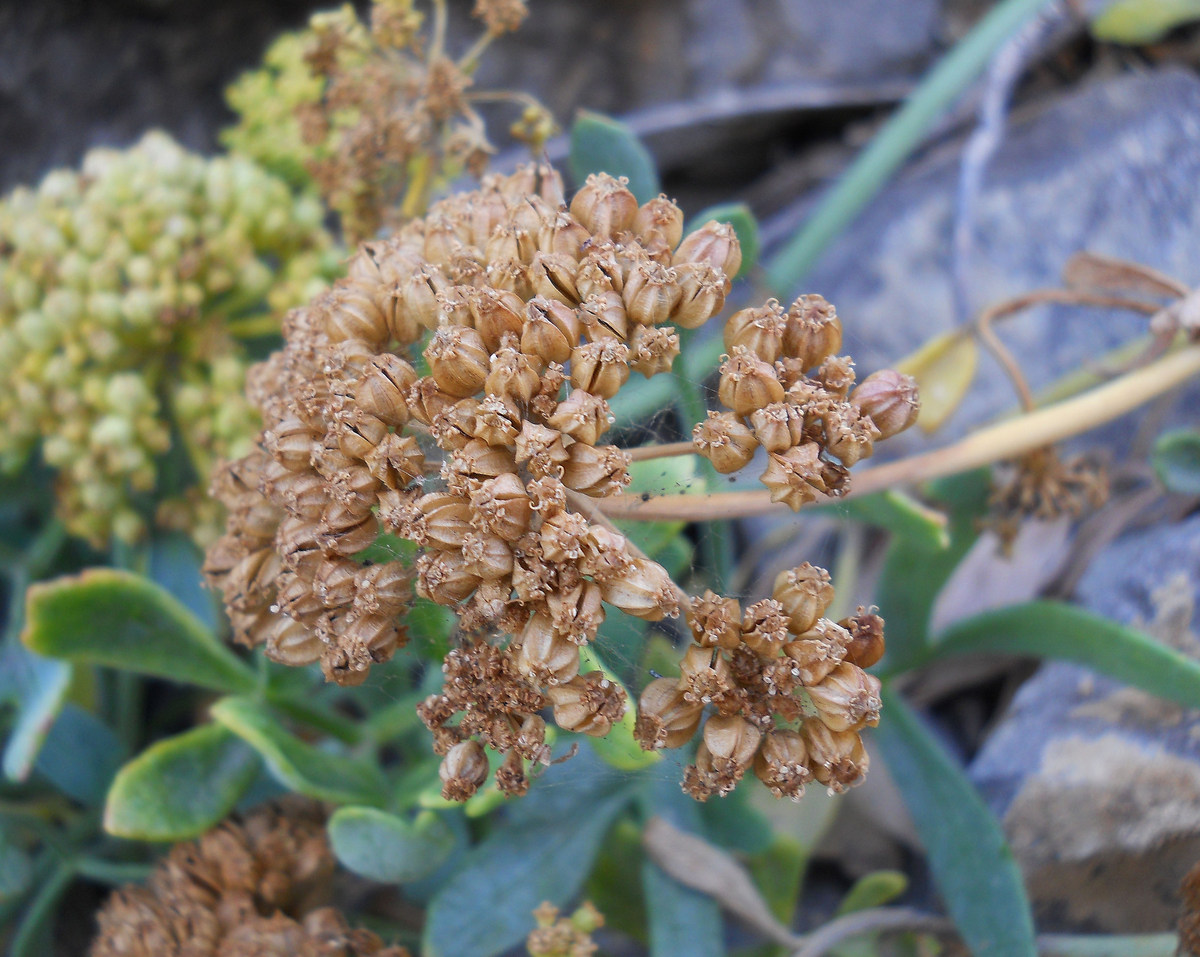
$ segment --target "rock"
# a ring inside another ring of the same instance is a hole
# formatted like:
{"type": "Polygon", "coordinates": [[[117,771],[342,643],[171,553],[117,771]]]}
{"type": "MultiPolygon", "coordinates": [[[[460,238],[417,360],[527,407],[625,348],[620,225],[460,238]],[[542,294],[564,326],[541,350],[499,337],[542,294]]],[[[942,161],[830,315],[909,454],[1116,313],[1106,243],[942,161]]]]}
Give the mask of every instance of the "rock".
{"type": "MultiPolygon", "coordinates": [[[[971,307],[975,310],[1018,293],[1059,284],[1060,270],[1073,253],[1085,249],[1142,262],[1192,284],[1200,282],[1200,264],[1193,252],[1200,247],[1200,79],[1188,72],[1165,70],[1094,81],[1057,99],[1032,118],[1012,123],[985,176],[968,273],[971,307]]],[[[955,327],[950,280],[950,235],[961,143],[912,167],[881,194],[830,250],[803,285],[803,291],[820,292],[836,304],[846,326],[846,345],[864,372],[883,367],[906,355],[931,337],[955,327]]],[[[1036,389],[1078,369],[1145,330],[1145,319],[1128,314],[1064,308],[1041,308],[1004,322],[1000,332],[1036,389]]],[[[948,438],[1015,405],[1014,393],[997,365],[984,355],[970,395],[945,429],[948,438]]],[[[909,434],[890,447],[922,441],[909,434]]]]}
{"type": "MultiPolygon", "coordinates": [[[[971,776],[1003,823],[1026,878],[1042,931],[1144,932],[1171,930],[1177,915],[1177,891],[1181,877],[1200,859],[1200,712],[1144,693],[1075,665],[1052,661],[1041,668],[1022,688],[970,767],[971,776]]],[[[1173,527],[1149,529],[1125,536],[1107,550],[1080,583],[1079,598],[1088,609],[1137,626],[1177,649],[1200,659],[1195,610],[1200,592],[1200,515],[1173,527]]]]}

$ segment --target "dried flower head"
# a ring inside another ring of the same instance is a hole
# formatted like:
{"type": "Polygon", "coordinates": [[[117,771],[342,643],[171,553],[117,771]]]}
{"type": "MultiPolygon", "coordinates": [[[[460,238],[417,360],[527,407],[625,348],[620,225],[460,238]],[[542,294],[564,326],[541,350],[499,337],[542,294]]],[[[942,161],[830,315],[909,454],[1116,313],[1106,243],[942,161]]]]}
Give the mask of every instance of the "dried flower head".
{"type": "Polygon", "coordinates": [[[1094,457],[1083,453],[1063,460],[1053,446],[1032,451],[1000,472],[989,498],[989,513],[983,524],[997,533],[1003,550],[1008,551],[1017,537],[1022,521],[1030,519],[1050,521],[1063,516],[1077,518],[1090,508],[1098,508],[1108,497],[1108,476],[1103,464],[1094,457]]]}
{"type": "Polygon", "coordinates": [[[557,907],[546,901],[533,912],[538,926],[527,936],[526,945],[530,957],[590,957],[597,952],[597,946],[592,940],[591,935],[604,924],[604,917],[590,902],[586,901],[568,917],[561,916],[557,907]]]}
{"type": "Polygon", "coordinates": [[[129,885],[115,892],[98,914],[99,932],[89,952],[94,957],[249,957],[265,954],[290,954],[313,957],[335,954],[358,957],[408,957],[403,947],[388,947],[371,931],[351,928],[339,912],[326,904],[336,861],[325,837],[324,814],[315,803],[292,798],[261,807],[243,819],[233,818],[196,841],[176,845],[143,886],[129,885]]]}

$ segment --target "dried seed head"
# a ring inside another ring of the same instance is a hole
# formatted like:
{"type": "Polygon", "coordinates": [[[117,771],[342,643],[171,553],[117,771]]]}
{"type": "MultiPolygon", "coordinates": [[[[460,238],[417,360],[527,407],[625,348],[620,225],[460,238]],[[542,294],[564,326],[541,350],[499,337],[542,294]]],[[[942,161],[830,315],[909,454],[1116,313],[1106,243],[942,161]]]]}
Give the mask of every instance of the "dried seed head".
{"type": "Polygon", "coordinates": [[[568,681],[575,677],[579,670],[579,647],[556,630],[553,620],[546,614],[534,614],[520,635],[514,665],[518,673],[536,683],[553,685],[568,681]]]}
{"type": "Polygon", "coordinates": [[[631,318],[620,293],[608,291],[595,293],[584,299],[580,306],[578,315],[586,330],[588,338],[594,340],[611,337],[623,342],[628,340],[630,334],[631,318]]]}
{"type": "Polygon", "coordinates": [[[439,776],[443,783],[442,793],[443,799],[460,802],[471,797],[486,780],[490,771],[486,753],[482,744],[475,739],[468,739],[455,745],[448,751],[439,768],[439,776]]]}
{"type": "Polygon", "coordinates": [[[661,327],[637,326],[630,340],[631,358],[630,363],[632,368],[648,378],[660,373],[669,372],[675,359],[680,353],[680,342],[678,334],[669,326],[661,327]]]}
{"type": "Polygon", "coordinates": [[[845,629],[827,619],[819,619],[813,627],[784,647],[784,653],[794,662],[797,675],[806,688],[818,684],[844,660],[851,636],[845,629]]]}
{"type": "Polygon", "coordinates": [[[841,494],[848,480],[848,472],[843,468],[821,458],[819,445],[814,442],[809,442],[781,453],[769,453],[768,466],[759,480],[769,489],[771,501],[784,503],[795,510],[816,500],[817,494],[836,496],[841,494]]]}
{"type": "Polygon", "coordinates": [[[505,335],[510,334],[519,337],[523,329],[527,308],[525,302],[513,292],[484,286],[472,291],[467,301],[474,324],[488,350],[493,352],[500,348],[505,335]]]}
{"type": "Polygon", "coordinates": [[[552,703],[555,722],[565,730],[599,737],[608,734],[614,724],[622,718],[628,705],[623,689],[598,670],[573,677],[570,681],[548,688],[547,695],[552,703]]]}
{"type": "Polygon", "coordinates": [[[669,249],[674,249],[681,240],[684,220],[682,210],[663,193],[645,203],[637,210],[631,229],[643,243],[659,238],[669,249]]]}
{"type": "Polygon", "coordinates": [[[750,462],[758,445],[755,435],[733,412],[716,412],[709,410],[705,422],[697,424],[693,430],[693,443],[699,453],[709,460],[717,471],[724,474],[739,470],[750,462]]]}
{"type": "Polygon", "coordinates": [[[682,293],[678,284],[678,277],[674,270],[648,259],[634,263],[625,280],[622,296],[629,317],[632,321],[645,325],[653,325],[667,321],[679,302],[682,293]]]}
{"type": "Polygon", "coordinates": [[[673,266],[680,296],[670,317],[671,321],[682,328],[691,329],[697,328],[721,310],[725,300],[727,280],[723,272],[706,262],[686,263],[677,263],[673,266]]]}
{"type": "Polygon", "coordinates": [[[582,344],[571,351],[571,385],[578,390],[583,390],[606,399],[615,396],[629,376],[629,348],[615,338],[606,337],[598,340],[582,344]]]}
{"type": "Polygon", "coordinates": [[[547,420],[549,425],[574,439],[579,443],[594,445],[611,424],[613,417],[606,399],[583,389],[574,389],[562,402],[558,403],[555,411],[547,420]]]}
{"type": "Polygon", "coordinates": [[[878,725],[880,706],[880,681],[854,664],[844,661],[835,668],[817,685],[807,687],[807,691],[821,721],[832,731],[857,731],[867,726],[878,725]]]}
{"type": "Polygon", "coordinates": [[[879,431],[881,438],[888,438],[905,430],[915,423],[920,410],[920,404],[916,381],[910,376],[889,369],[875,372],[865,378],[851,393],[849,401],[872,421],[879,431]]]}
{"type": "Polygon", "coordinates": [[[594,447],[577,441],[568,448],[568,458],[563,466],[562,481],[567,487],[594,497],[605,497],[616,493],[628,485],[632,479],[627,470],[630,464],[629,453],[615,446],[594,447]]]}
{"type": "Polygon", "coordinates": [[[346,340],[361,340],[368,343],[377,350],[387,342],[389,332],[386,318],[372,296],[366,293],[355,283],[337,288],[330,292],[320,306],[324,316],[324,331],[331,341],[336,343],[346,340]]]}
{"type": "Polygon", "coordinates": [[[869,668],[881,659],[885,651],[884,628],[884,621],[880,616],[860,607],[855,615],[839,622],[840,626],[846,629],[850,636],[844,659],[862,668],[869,668]]]}
{"type": "Polygon", "coordinates": [[[774,658],[788,641],[789,618],[780,602],[773,599],[765,599],[748,606],[743,619],[741,639],[748,647],[762,657],[774,658]]]}
{"type": "Polygon", "coordinates": [[[577,287],[575,278],[580,266],[572,257],[563,254],[538,252],[534,257],[528,268],[529,281],[536,294],[551,300],[556,300],[572,308],[581,303],[582,297],[577,287]]]}
{"type": "Polygon", "coordinates": [[[811,294],[799,297],[793,302],[788,311],[783,340],[783,355],[797,360],[800,369],[814,368],[842,347],[842,328],[833,306],[820,295],[811,294]]]}
{"type": "Polygon", "coordinates": [[[546,599],[546,606],[556,632],[575,644],[583,646],[594,638],[605,617],[599,584],[582,580],[572,588],[551,592],[546,599]]]}
{"type": "Polygon", "coordinates": [[[639,702],[635,736],[644,750],[655,750],[681,747],[692,739],[699,725],[703,710],[703,703],[686,699],[683,691],[675,680],[670,678],[659,678],[649,683],[642,693],[639,702]]]}
{"type": "Polygon", "coordinates": [[[854,406],[843,403],[823,414],[822,419],[825,426],[827,451],[841,460],[843,466],[850,467],[873,453],[875,442],[881,435],[871,418],[860,413],[854,406]]]}
{"type": "Polygon", "coordinates": [[[755,761],[755,774],[776,798],[786,796],[795,800],[803,796],[805,787],[814,777],[808,767],[809,755],[804,739],[798,732],[784,729],[778,729],[767,732],[755,761]]]}
{"type": "Polygon", "coordinates": [[[684,238],[675,253],[672,261],[675,266],[689,262],[705,262],[719,270],[725,278],[727,292],[730,280],[741,268],[742,258],[739,241],[735,231],[729,224],[710,221],[684,238]]]}
{"type": "Polygon", "coordinates": [[[440,390],[448,395],[461,398],[476,394],[484,385],[489,371],[489,354],[481,334],[475,329],[458,326],[442,326],[437,331],[424,352],[433,379],[440,390]]]}
{"type": "Polygon", "coordinates": [[[817,377],[823,387],[830,392],[843,399],[848,395],[856,380],[853,360],[848,356],[837,356],[831,355],[822,362],[818,370],[817,377]]]}
{"type": "Polygon", "coordinates": [[[869,760],[858,733],[852,731],[836,732],[829,729],[821,720],[805,721],[801,733],[809,750],[810,762],[809,766],[815,779],[834,793],[839,793],[862,782],[869,767],[869,760]]]}
{"type": "Polygon", "coordinates": [[[606,238],[612,238],[623,232],[630,230],[639,211],[637,200],[628,188],[628,179],[624,177],[617,179],[605,173],[589,174],[584,186],[573,197],[570,207],[571,214],[593,235],[606,238]]]}
{"type": "Polygon", "coordinates": [[[570,359],[572,351],[579,343],[582,329],[582,323],[575,309],[557,300],[538,295],[529,301],[526,311],[527,319],[521,331],[521,350],[528,355],[534,355],[547,362],[566,363],[570,359]]]}
{"type": "Polygon", "coordinates": [[[749,417],[756,439],[769,452],[783,452],[805,442],[805,419],[804,410],[799,406],[791,402],[781,402],[768,405],[751,413],[749,417]]]}
{"type": "Polygon", "coordinates": [[[805,563],[797,567],[779,573],[775,580],[772,595],[788,617],[792,633],[799,636],[809,631],[833,601],[834,592],[829,573],[824,569],[805,563]]]}
{"type": "Polygon", "coordinates": [[[738,777],[752,764],[762,737],[761,732],[742,717],[735,715],[714,714],[706,721],[703,730],[703,739],[710,753],[714,766],[718,769],[725,767],[738,769],[738,777]]]}
{"type": "Polygon", "coordinates": [[[768,363],[774,363],[781,355],[787,316],[776,299],[769,299],[763,306],[739,310],[727,320],[724,331],[725,348],[731,351],[739,345],[768,363]]]}
{"type": "Polygon", "coordinates": [[[701,648],[720,647],[730,651],[736,648],[741,639],[742,612],[738,600],[734,598],[724,598],[707,589],[701,598],[693,600],[686,616],[694,639],[701,648]]]}
{"type": "Polygon", "coordinates": [[[744,416],[769,404],[781,402],[784,397],[784,389],[772,365],[740,346],[722,362],[720,369],[720,379],[718,393],[720,402],[739,416],[744,416]]]}
{"type": "Polygon", "coordinates": [[[492,479],[484,480],[471,495],[472,523],[498,536],[507,542],[514,542],[528,529],[532,513],[531,503],[524,485],[518,476],[512,473],[506,473],[492,479]]]}
{"type": "Polygon", "coordinates": [[[633,558],[625,570],[602,583],[603,600],[627,613],[646,620],[659,620],[667,616],[675,617],[678,613],[679,605],[676,590],[666,570],[655,562],[641,558],[633,558]]]}
{"type": "Polygon", "coordinates": [[[680,662],[681,674],[678,685],[688,701],[701,704],[724,703],[736,686],[728,661],[720,654],[714,655],[712,650],[693,645],[688,648],[680,662]]]}

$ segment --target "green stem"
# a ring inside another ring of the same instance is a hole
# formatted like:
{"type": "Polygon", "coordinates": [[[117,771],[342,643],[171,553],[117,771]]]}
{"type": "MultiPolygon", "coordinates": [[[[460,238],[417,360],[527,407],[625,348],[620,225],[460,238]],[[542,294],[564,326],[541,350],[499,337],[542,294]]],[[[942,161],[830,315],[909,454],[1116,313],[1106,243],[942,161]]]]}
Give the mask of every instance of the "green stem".
{"type": "Polygon", "coordinates": [[[830,244],[844,230],[925,137],[932,124],[986,67],[992,55],[1023,23],[1051,0],[1002,0],[929,72],[919,86],[872,140],[822,200],[801,230],[767,264],[768,283],[780,299],[787,299],[830,244]]]}
{"type": "Polygon", "coordinates": [[[319,704],[298,700],[286,694],[274,693],[268,690],[265,696],[271,705],[289,717],[312,728],[325,732],[349,745],[355,745],[363,740],[363,729],[359,723],[319,704]]]}
{"type": "Polygon", "coordinates": [[[39,935],[59,899],[76,875],[76,863],[72,860],[63,860],[54,869],[47,880],[42,884],[26,911],[12,939],[10,953],[11,957],[30,957],[43,952],[35,947],[40,944],[39,935]]]}
{"type": "Polygon", "coordinates": [[[95,882],[115,887],[130,883],[139,883],[145,880],[154,869],[154,865],[149,863],[121,862],[110,861],[102,858],[82,857],[76,861],[75,869],[79,876],[95,882]]]}

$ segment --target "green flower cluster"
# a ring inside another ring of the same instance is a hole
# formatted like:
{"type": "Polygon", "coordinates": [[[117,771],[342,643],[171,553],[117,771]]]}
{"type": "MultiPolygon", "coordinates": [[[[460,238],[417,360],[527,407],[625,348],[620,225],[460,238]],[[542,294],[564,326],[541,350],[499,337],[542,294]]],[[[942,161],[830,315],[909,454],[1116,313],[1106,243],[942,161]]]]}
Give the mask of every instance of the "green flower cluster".
{"type": "Polygon", "coordinates": [[[204,542],[219,516],[201,517],[202,490],[217,460],[245,455],[260,424],[241,393],[249,358],[235,331],[278,332],[278,322],[269,318],[311,298],[337,270],[338,251],[322,225],[322,208],[313,197],[296,197],[285,182],[243,158],[206,158],[187,152],[166,135],[154,131],[129,150],[98,149],[87,154],[80,171],[52,171],[36,189],[20,188],[0,201],[0,399],[0,467],[9,472],[22,468],[39,444],[44,461],[58,471],[57,506],[69,530],[102,547],[112,536],[128,541],[140,537],[155,506],[204,542]]]}

